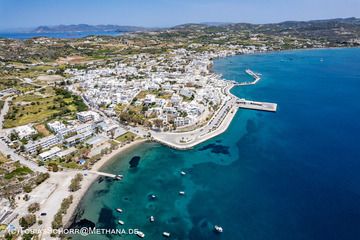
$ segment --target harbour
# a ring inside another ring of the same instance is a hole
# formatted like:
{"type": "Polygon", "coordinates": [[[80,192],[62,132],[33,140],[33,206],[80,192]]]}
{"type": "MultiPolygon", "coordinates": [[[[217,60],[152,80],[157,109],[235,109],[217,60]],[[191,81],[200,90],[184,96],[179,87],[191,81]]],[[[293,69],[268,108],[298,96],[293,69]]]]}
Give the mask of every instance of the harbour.
{"type": "MultiPolygon", "coordinates": [[[[317,79],[319,88],[325,83],[336,86],[336,79],[340,77],[353,86],[346,86],[346,91],[352,96],[356,96],[356,74],[344,79],[344,72],[321,74],[311,69],[315,66],[320,69],[319,55],[326,60],[322,63],[339,65],[349,73],[349,69],[356,70],[357,66],[341,60],[347,58],[356,64],[359,55],[352,54],[352,50],[324,50],[271,54],[260,57],[244,56],[238,57],[221,70],[226,73],[230,67],[234,67],[234,61],[254,65],[263,75],[263,81],[249,88],[232,88],[232,94],[246,99],[275,100],[282,109],[276,114],[270,114],[263,111],[248,111],[239,109],[225,132],[186,151],[180,151],[155,143],[147,142],[127,153],[119,156],[100,171],[125,175],[123,180],[118,182],[104,178],[94,183],[80,204],[75,222],[82,226],[80,221],[100,227],[123,228],[117,221],[122,220],[127,228],[137,228],[145,235],[145,239],[161,239],[164,232],[170,233],[170,238],[195,240],[204,239],[277,239],[281,240],[294,239],[330,239],[334,236],[338,239],[350,239],[359,232],[357,225],[359,219],[355,215],[349,216],[345,212],[360,213],[357,195],[358,184],[350,185],[344,180],[350,175],[357,179],[358,162],[351,159],[358,159],[360,153],[356,149],[355,139],[350,132],[358,132],[359,124],[346,124],[346,131],[337,131],[331,126],[338,126],[357,116],[357,111],[345,112],[341,110],[344,102],[335,102],[331,111],[314,108],[313,104],[332,100],[328,97],[343,90],[339,87],[312,92],[314,85],[313,78],[317,79]],[[129,162],[134,155],[141,158],[136,168],[129,168],[129,162]],[[295,71],[290,79],[287,72],[282,72],[286,68],[302,68],[300,72],[295,71]],[[330,234],[321,230],[336,225],[330,234]],[[287,57],[292,57],[298,61],[280,61],[287,57]],[[325,146],[332,146],[328,151],[322,151],[325,146]],[[305,69],[309,74],[308,78],[303,76],[305,69]],[[331,119],[327,113],[339,112],[342,114],[331,114],[331,119]],[[124,211],[120,214],[116,209],[120,207],[124,211]],[[291,93],[295,85],[299,90],[291,93]],[[300,99],[312,99],[308,103],[300,99]],[[186,192],[184,196],[179,195],[180,191],[186,192]],[[316,222],[306,223],[315,218],[316,222]],[[348,139],[344,142],[338,139],[348,139]],[[155,221],[151,222],[151,215],[155,221]],[[257,230],[261,226],[262,231],[257,230]]],[[[114,239],[138,239],[138,236],[115,236],[114,239]]],[[[243,75],[224,75],[228,79],[243,79],[243,75]]],[[[106,236],[88,236],[86,239],[106,240],[106,236]]],[[[353,110],[359,109],[358,105],[352,105],[353,110]]],[[[73,239],[85,239],[74,235],[73,239]]]]}

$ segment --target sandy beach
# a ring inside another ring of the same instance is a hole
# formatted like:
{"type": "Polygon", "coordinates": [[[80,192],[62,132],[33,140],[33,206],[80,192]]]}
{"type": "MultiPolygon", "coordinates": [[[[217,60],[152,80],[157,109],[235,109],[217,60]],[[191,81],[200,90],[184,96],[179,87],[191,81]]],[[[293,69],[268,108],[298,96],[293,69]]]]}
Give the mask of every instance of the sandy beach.
{"type": "MultiPolygon", "coordinates": [[[[71,223],[71,221],[73,217],[77,207],[83,196],[84,196],[88,189],[92,184],[99,176],[100,175],[90,172],[86,172],[88,176],[84,176],[84,177],[81,183],[81,189],[73,193],[72,192],[73,198],[73,202],[69,208],[67,212],[63,217],[63,222],[65,227],[68,227],[71,223]]],[[[114,150],[109,154],[103,156],[99,161],[95,163],[91,170],[94,171],[99,171],[104,164],[108,163],[111,159],[120,154],[124,151],[136,146],[147,141],[146,139],[138,139],[115,150],[114,150]]]]}

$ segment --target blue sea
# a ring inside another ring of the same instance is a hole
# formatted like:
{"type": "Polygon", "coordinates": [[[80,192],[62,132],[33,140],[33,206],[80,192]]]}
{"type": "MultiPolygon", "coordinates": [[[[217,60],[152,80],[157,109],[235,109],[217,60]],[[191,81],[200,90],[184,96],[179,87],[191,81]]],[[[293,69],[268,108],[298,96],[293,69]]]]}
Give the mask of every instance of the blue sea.
{"type": "Polygon", "coordinates": [[[18,39],[22,40],[29,39],[37,37],[59,38],[74,39],[78,38],[82,38],[90,36],[118,36],[124,34],[120,32],[106,31],[92,31],[90,32],[69,32],[39,33],[20,33],[14,32],[16,33],[6,32],[0,32],[0,38],[18,39]]]}
{"type": "MultiPolygon", "coordinates": [[[[162,232],[166,231],[171,233],[170,239],[213,240],[351,240],[360,239],[360,84],[360,49],[328,49],[322,50],[291,51],[237,56],[217,60],[213,70],[222,74],[224,78],[241,82],[250,80],[244,71],[248,68],[263,75],[256,86],[236,87],[231,91],[238,96],[253,100],[274,102],[278,103],[278,111],[274,113],[245,110],[239,110],[228,130],[223,134],[187,151],[178,151],[153,143],[146,143],[127,151],[116,158],[101,170],[125,176],[123,182],[102,178],[93,184],[81,202],[73,226],[94,226],[98,228],[139,229],[145,233],[145,239],[157,240],[163,239],[162,232]],[[213,230],[214,225],[221,225],[225,231],[217,235],[213,230]],[[155,223],[148,222],[151,215],[155,217],[155,223]],[[186,191],[186,196],[179,196],[178,191],[186,191]],[[123,208],[122,214],[116,212],[115,208],[123,208]],[[119,218],[126,223],[122,226],[118,225],[119,218]],[[181,176],[180,171],[185,171],[187,175],[181,176]],[[152,194],[156,195],[155,199],[150,198],[152,194]]],[[[139,239],[133,235],[91,235],[84,237],[78,235],[73,239],[139,239]]]]}

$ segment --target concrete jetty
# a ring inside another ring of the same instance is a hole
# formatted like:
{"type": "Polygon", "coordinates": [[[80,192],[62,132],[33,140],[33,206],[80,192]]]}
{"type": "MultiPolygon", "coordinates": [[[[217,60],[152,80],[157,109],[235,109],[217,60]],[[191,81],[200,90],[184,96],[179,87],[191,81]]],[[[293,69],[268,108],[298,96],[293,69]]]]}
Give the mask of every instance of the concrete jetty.
{"type": "Polygon", "coordinates": [[[276,112],[277,110],[277,104],[275,103],[262,102],[252,101],[244,99],[240,99],[236,102],[239,108],[250,109],[263,111],[276,112]]]}
{"type": "Polygon", "coordinates": [[[253,70],[247,69],[244,71],[249,75],[254,78],[254,80],[250,82],[244,82],[238,83],[235,85],[240,86],[255,85],[257,82],[261,80],[261,78],[259,74],[252,71],[253,70]]]}
{"type": "Polygon", "coordinates": [[[116,175],[108,173],[97,171],[87,171],[90,173],[96,174],[102,176],[113,178],[117,177],[116,176],[116,175]]]}

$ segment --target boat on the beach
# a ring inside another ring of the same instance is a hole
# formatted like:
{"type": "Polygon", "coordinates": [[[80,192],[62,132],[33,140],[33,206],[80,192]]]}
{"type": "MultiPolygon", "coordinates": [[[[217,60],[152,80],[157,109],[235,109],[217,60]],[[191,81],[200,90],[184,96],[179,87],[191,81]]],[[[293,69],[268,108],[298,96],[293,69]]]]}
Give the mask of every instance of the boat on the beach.
{"type": "Polygon", "coordinates": [[[121,208],[117,208],[116,211],[120,213],[124,212],[123,211],[121,208]]]}
{"type": "Polygon", "coordinates": [[[163,236],[166,237],[170,237],[170,233],[167,232],[163,232],[163,236]]]}
{"type": "Polygon", "coordinates": [[[179,195],[185,195],[185,192],[183,191],[179,191],[179,195]]]}
{"type": "Polygon", "coordinates": [[[120,225],[124,225],[124,221],[120,220],[118,220],[118,222],[120,225]]]}
{"type": "Polygon", "coordinates": [[[139,231],[137,231],[136,234],[139,238],[144,238],[145,236],[145,234],[143,232],[139,231]]]}
{"type": "Polygon", "coordinates": [[[150,216],[149,220],[151,221],[149,222],[154,222],[155,220],[154,216],[150,216]]]}
{"type": "Polygon", "coordinates": [[[223,232],[223,228],[221,226],[215,225],[214,228],[215,231],[219,233],[222,233],[223,232]]]}

